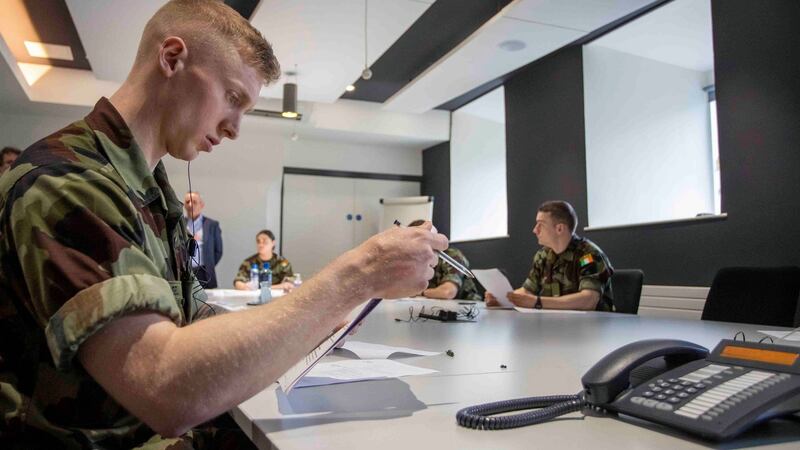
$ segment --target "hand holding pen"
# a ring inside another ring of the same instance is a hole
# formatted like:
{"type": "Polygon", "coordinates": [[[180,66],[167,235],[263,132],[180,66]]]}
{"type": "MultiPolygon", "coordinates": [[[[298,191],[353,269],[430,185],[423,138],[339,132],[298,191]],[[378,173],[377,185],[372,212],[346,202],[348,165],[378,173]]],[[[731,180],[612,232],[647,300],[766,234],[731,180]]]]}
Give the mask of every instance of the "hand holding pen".
{"type": "MultiPolygon", "coordinates": [[[[461,273],[469,278],[475,279],[474,275],[468,268],[464,266],[459,262],[448,255],[444,252],[439,250],[435,250],[435,252],[440,259],[454,268],[461,273]]],[[[403,226],[398,220],[394,220],[394,225],[399,226],[403,226]]]]}

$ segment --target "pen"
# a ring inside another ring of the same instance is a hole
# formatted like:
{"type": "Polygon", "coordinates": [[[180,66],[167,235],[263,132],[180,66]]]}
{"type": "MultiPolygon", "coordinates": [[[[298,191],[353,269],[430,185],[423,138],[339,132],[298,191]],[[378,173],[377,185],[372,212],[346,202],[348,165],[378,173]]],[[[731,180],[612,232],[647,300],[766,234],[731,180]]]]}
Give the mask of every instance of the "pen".
{"type": "MultiPolygon", "coordinates": [[[[451,266],[464,275],[470,278],[475,279],[475,275],[466,267],[462,265],[462,264],[445,253],[443,251],[435,250],[438,257],[443,261],[451,266]]],[[[403,226],[398,220],[394,220],[394,225],[399,226],[403,226]]]]}

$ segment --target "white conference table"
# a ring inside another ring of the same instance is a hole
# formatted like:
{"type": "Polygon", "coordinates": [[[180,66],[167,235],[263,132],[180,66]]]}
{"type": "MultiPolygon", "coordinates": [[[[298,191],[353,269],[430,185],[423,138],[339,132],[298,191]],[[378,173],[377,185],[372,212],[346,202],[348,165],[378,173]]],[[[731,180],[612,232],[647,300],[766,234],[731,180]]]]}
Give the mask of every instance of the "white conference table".
{"type": "MultiPolygon", "coordinates": [[[[729,323],[658,318],[612,313],[563,314],[559,313],[525,314],[510,310],[482,310],[475,323],[444,323],[432,320],[409,323],[394,320],[408,318],[410,306],[418,313],[420,307],[442,306],[453,310],[461,306],[456,302],[428,300],[383,301],[368,317],[352,340],[444,352],[451,349],[454,356],[408,357],[396,361],[440,371],[429,375],[294,389],[287,397],[275,384],[230,411],[236,422],[260,449],[306,449],[310,448],[403,450],[429,448],[485,449],[490,448],[645,448],[649,449],[770,447],[800,449],[800,418],[775,420],[757,427],[732,441],[716,443],[635,419],[570,414],[552,422],[504,431],[473,430],[457,426],[455,416],[459,409],[476,404],[521,397],[576,393],[581,390],[580,377],[598,360],[616,348],[636,340],[655,338],[685,339],[712,349],[721,339],[732,338],[737,331],[743,331],[749,341],[764,337],[755,330],[780,328],[729,323]]],[[[337,350],[328,360],[346,358],[347,351],[337,350]]]]}

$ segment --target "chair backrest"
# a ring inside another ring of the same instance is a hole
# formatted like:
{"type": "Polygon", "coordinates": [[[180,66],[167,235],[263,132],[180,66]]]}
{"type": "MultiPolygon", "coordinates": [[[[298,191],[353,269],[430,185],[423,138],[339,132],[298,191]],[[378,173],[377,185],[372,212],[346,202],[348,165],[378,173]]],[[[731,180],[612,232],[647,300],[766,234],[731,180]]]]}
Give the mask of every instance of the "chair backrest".
{"type": "Polygon", "coordinates": [[[637,314],[639,306],[644,276],[643,271],[638,269],[626,269],[616,270],[612,273],[611,281],[613,296],[614,311],[618,312],[632,314],[637,314]]]}
{"type": "Polygon", "coordinates": [[[718,271],[710,288],[702,315],[702,320],[709,320],[790,327],[794,326],[800,292],[800,267],[789,266],[785,267],[733,267],[723,268],[718,271]]]}

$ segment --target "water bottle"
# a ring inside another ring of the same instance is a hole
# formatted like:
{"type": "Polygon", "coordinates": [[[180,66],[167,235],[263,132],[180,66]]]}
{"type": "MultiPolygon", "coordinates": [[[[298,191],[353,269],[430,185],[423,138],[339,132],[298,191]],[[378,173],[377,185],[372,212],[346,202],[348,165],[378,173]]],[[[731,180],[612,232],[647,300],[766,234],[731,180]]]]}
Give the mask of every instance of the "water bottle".
{"type": "Polygon", "coordinates": [[[253,263],[250,270],[250,280],[249,284],[251,289],[257,289],[259,285],[259,270],[258,265],[257,263],[253,263]]]}
{"type": "Polygon", "coordinates": [[[272,278],[272,273],[270,265],[268,262],[263,263],[261,271],[259,273],[259,278],[260,294],[259,299],[260,303],[268,303],[272,298],[271,294],[272,278]]]}
{"type": "Polygon", "coordinates": [[[301,274],[299,273],[295,273],[294,275],[293,282],[294,288],[298,288],[302,283],[301,274]]]}

